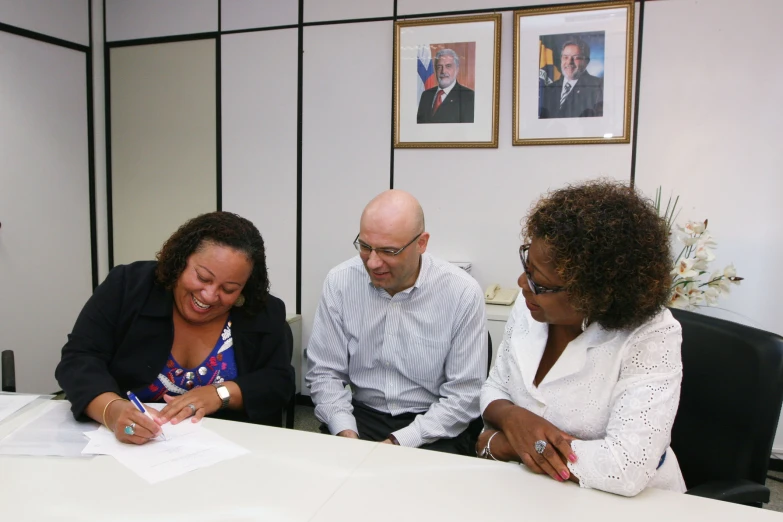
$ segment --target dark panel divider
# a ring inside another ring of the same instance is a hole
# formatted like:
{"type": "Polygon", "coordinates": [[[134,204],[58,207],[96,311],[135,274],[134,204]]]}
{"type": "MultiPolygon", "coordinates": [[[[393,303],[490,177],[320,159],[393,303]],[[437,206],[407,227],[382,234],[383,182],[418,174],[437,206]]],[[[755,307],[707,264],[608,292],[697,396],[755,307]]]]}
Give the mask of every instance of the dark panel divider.
{"type": "Polygon", "coordinates": [[[106,0],[103,0],[103,25],[104,59],[104,100],[105,130],[106,182],[107,212],[107,235],[108,269],[114,268],[113,211],[112,184],[112,159],[111,136],[111,103],[110,74],[110,48],[107,42],[106,15],[106,0]]]}
{"type": "Polygon", "coordinates": [[[78,51],[85,52],[85,53],[89,51],[89,45],[87,46],[51,36],[41,33],[25,29],[8,24],[0,23],[0,31],[46,43],[78,51]]]}
{"type": "MultiPolygon", "coordinates": [[[[391,122],[390,151],[390,179],[389,188],[394,189],[394,168],[395,150],[394,146],[395,138],[395,87],[393,84],[392,95],[391,122]]],[[[393,59],[393,67],[396,67],[395,58],[395,51],[397,43],[397,32],[395,27],[393,27],[393,45],[391,50],[393,59]]],[[[397,0],[394,0],[393,9],[393,21],[396,22],[397,18],[397,0]]],[[[393,71],[393,82],[394,80],[395,71],[393,71]]]]}
{"type": "Polygon", "coordinates": [[[221,93],[222,85],[221,46],[221,36],[220,32],[221,24],[221,0],[218,0],[218,33],[215,38],[216,52],[216,68],[215,72],[216,82],[216,210],[222,210],[222,97],[221,93]]]}
{"type": "Polygon", "coordinates": [[[636,80],[634,100],[632,140],[631,155],[630,178],[630,186],[634,188],[635,182],[637,152],[638,130],[639,99],[640,93],[643,37],[645,0],[639,0],[639,25],[637,41],[636,66],[636,80]]]}
{"type": "Polygon", "coordinates": [[[144,38],[105,42],[106,45],[112,48],[128,47],[153,44],[172,43],[210,39],[214,39],[219,35],[219,31],[210,31],[212,32],[195,33],[191,34],[144,38]]]}
{"type": "Polygon", "coordinates": [[[302,185],[303,145],[303,56],[304,52],[303,43],[303,10],[304,0],[299,0],[298,11],[298,50],[297,57],[298,63],[297,100],[297,186],[296,249],[296,287],[295,291],[296,305],[295,314],[301,314],[301,296],[302,290],[301,285],[302,263],[302,197],[303,189],[302,185]]]}
{"type": "Polygon", "coordinates": [[[90,230],[92,286],[93,290],[99,285],[98,274],[97,229],[97,213],[95,181],[94,107],[93,68],[92,3],[91,0],[88,4],[88,15],[89,45],[86,55],[87,116],[88,132],[88,162],[90,230]]]}

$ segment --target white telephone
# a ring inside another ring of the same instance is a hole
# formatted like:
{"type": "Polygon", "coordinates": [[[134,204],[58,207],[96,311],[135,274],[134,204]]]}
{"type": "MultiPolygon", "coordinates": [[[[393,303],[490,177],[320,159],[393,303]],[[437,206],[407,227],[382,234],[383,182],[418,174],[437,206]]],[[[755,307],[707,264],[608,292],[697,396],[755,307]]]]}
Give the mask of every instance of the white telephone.
{"type": "Polygon", "coordinates": [[[485,302],[489,304],[504,305],[513,305],[519,293],[519,289],[509,288],[501,288],[499,284],[492,284],[485,290],[485,302]]]}

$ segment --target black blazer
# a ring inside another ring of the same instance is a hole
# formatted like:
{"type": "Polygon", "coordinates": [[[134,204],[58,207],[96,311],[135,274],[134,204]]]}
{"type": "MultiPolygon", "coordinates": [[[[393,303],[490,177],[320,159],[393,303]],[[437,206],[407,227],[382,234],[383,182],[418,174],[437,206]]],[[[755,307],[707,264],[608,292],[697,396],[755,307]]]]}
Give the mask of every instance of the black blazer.
{"type": "Polygon", "coordinates": [[[561,107],[560,100],[564,81],[564,77],[557,81],[545,87],[543,92],[544,102],[539,115],[540,119],[556,118],[601,117],[603,113],[603,79],[592,76],[586,70],[580,77],[561,107]]]}
{"type": "Polygon", "coordinates": [[[435,95],[440,88],[436,86],[423,92],[420,101],[417,114],[417,123],[421,124],[426,123],[474,123],[474,103],[475,95],[474,91],[455,82],[455,85],[443,101],[437,111],[433,115],[432,110],[435,95]]]}
{"type": "MultiPolygon", "coordinates": [[[[74,418],[83,419],[86,407],[97,396],[105,392],[113,392],[123,396],[127,390],[137,390],[151,384],[164,367],[172,348],[174,335],[173,315],[173,294],[155,282],[156,261],[141,261],[115,267],[84,306],[62,351],[62,357],[54,375],[71,402],[74,418]]],[[[285,304],[277,298],[269,296],[265,308],[254,317],[237,308],[231,312],[233,345],[238,375],[234,381],[242,391],[243,411],[225,410],[215,413],[215,417],[279,426],[283,407],[294,392],[294,375],[286,342],[285,304]]]]}

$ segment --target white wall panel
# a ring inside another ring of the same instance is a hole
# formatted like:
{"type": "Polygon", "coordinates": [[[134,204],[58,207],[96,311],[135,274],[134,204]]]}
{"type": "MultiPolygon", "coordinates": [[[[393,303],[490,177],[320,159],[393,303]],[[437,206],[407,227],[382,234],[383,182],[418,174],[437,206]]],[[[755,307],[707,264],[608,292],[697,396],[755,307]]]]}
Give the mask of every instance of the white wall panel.
{"type": "Polygon", "coordinates": [[[106,0],[106,32],[108,42],[114,41],[218,31],[218,0],[106,0]]]}
{"type": "MultiPolygon", "coordinates": [[[[502,8],[522,6],[542,6],[550,4],[558,4],[563,3],[562,0],[398,0],[397,8],[399,16],[403,15],[423,13],[433,13],[479,9],[502,8]]],[[[582,0],[583,2],[598,1],[600,0],[582,0]]]]}
{"type": "Polygon", "coordinates": [[[221,0],[221,30],[226,31],[296,24],[298,23],[298,2],[294,0],[221,0]]]}
{"type": "Polygon", "coordinates": [[[308,27],[304,31],[303,148],[302,306],[303,322],[303,346],[307,345],[324,278],[330,269],[355,254],[352,241],[358,232],[360,215],[364,207],[373,196],[389,188],[391,124],[392,58],[391,47],[393,22],[373,22],[369,23],[308,27]],[[371,63],[374,73],[367,74],[367,65],[371,63]],[[347,47],[345,42],[361,42],[347,47]]]}
{"type": "Polygon", "coordinates": [[[248,33],[222,37],[222,179],[223,209],[237,213],[253,221],[264,237],[272,293],[284,300],[290,314],[296,310],[296,243],[297,147],[297,63],[298,31],[294,29],[248,33]]]}
{"type": "Polygon", "coordinates": [[[3,166],[0,170],[0,281],[0,350],[11,349],[15,351],[18,391],[46,393],[60,389],[54,378],[54,370],[60,358],[60,352],[80,310],[92,292],[89,200],[86,57],[84,53],[0,32],[0,112],[0,156],[3,166]]]}
{"type": "Polygon", "coordinates": [[[0,0],[0,22],[84,45],[89,45],[89,7],[88,0],[0,0]]]}
{"type": "Polygon", "coordinates": [[[304,12],[304,22],[317,22],[321,21],[350,19],[369,18],[389,16],[393,15],[394,7],[393,0],[304,0],[303,8],[304,12]]]}
{"type": "MultiPolygon", "coordinates": [[[[451,261],[470,261],[473,265],[471,273],[483,287],[495,281],[506,287],[515,287],[521,268],[518,252],[522,219],[542,193],[569,183],[599,177],[605,177],[628,181],[630,177],[631,146],[624,144],[561,146],[517,147],[511,146],[512,122],[512,55],[508,45],[503,44],[501,63],[499,149],[396,149],[395,154],[395,188],[409,191],[419,199],[424,209],[427,229],[431,234],[428,252],[451,261]]],[[[505,12],[502,21],[502,42],[512,42],[513,28],[512,12],[505,12]]]]}
{"type": "Polygon", "coordinates": [[[165,240],[186,220],[216,209],[216,101],[215,40],[192,41],[116,48],[111,49],[111,73],[112,210],[115,265],[153,258],[165,240]]]}
{"type": "MultiPolygon", "coordinates": [[[[727,311],[703,307],[702,312],[783,334],[779,301],[783,286],[779,273],[783,258],[783,208],[779,203],[783,190],[783,178],[779,175],[783,157],[780,111],[763,86],[783,85],[783,70],[768,65],[768,51],[777,45],[777,22],[783,15],[783,3],[773,0],[756,0],[739,5],[729,0],[702,2],[695,0],[648,3],[645,18],[645,36],[640,102],[637,183],[650,195],[661,185],[666,194],[680,195],[682,210],[679,221],[709,219],[709,228],[718,242],[717,259],[712,263],[715,268],[733,262],[745,280],[717,305],[727,311]],[[726,68],[730,64],[741,72],[733,74],[726,68]],[[703,57],[719,58],[720,66],[703,57]]],[[[775,446],[783,453],[783,429],[779,428],[775,446]]]]}

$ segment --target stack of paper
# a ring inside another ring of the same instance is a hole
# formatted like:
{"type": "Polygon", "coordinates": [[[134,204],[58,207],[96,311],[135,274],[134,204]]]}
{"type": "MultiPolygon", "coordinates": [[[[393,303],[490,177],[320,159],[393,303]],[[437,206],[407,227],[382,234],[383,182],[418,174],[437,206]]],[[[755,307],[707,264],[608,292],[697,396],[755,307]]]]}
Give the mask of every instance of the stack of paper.
{"type": "Polygon", "coordinates": [[[112,456],[122,464],[150,483],[155,483],[168,479],[248,453],[248,450],[202,427],[200,422],[196,424],[186,420],[176,425],[167,424],[163,426],[167,440],[153,440],[143,445],[126,444],[118,441],[112,432],[104,427],[84,433],[90,440],[82,453],[87,454],[99,454],[112,456]]]}
{"type": "Polygon", "coordinates": [[[30,403],[39,397],[39,395],[16,394],[8,393],[10,394],[0,393],[0,421],[1,421],[30,403]]]}
{"type": "Polygon", "coordinates": [[[86,457],[81,453],[87,442],[83,435],[85,428],[99,426],[93,422],[86,423],[78,422],[74,419],[70,409],[71,404],[67,401],[52,401],[45,404],[38,415],[25,424],[21,426],[0,442],[0,454],[13,455],[86,457]]]}

